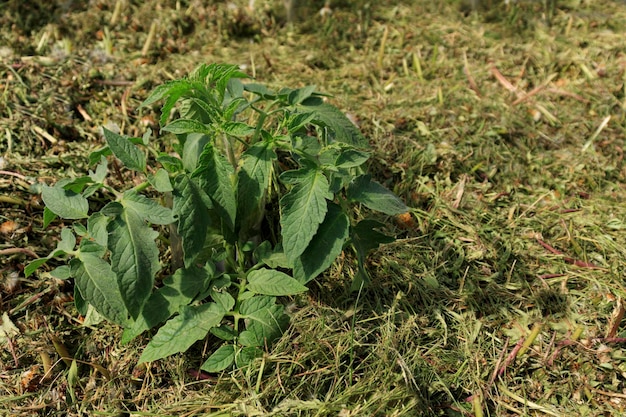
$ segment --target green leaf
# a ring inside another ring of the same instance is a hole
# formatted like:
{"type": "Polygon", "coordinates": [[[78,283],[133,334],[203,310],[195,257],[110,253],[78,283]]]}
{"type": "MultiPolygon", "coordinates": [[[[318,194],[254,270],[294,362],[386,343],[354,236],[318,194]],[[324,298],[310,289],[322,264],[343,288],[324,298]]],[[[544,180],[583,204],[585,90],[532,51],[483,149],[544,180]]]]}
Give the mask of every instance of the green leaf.
{"type": "Polygon", "coordinates": [[[294,262],[294,276],[300,283],[307,283],[329,267],[340,254],[347,239],[348,239],[350,222],[348,217],[338,205],[329,202],[328,211],[325,218],[311,242],[302,255],[294,262]]]}
{"type": "Polygon", "coordinates": [[[301,103],[306,99],[310,97],[314,93],[316,89],[316,85],[310,85],[291,91],[288,97],[288,103],[291,105],[297,105],[301,103]]]}
{"type": "Polygon", "coordinates": [[[174,173],[183,170],[183,165],[182,161],[178,158],[167,154],[161,154],[155,159],[168,171],[174,173]]]}
{"type": "Polygon", "coordinates": [[[195,120],[206,125],[220,121],[220,115],[221,111],[218,106],[206,97],[199,98],[195,97],[187,97],[179,101],[179,113],[181,118],[195,120]]]}
{"type": "Polygon", "coordinates": [[[63,228],[60,235],[61,239],[57,244],[56,250],[54,251],[55,255],[53,256],[58,256],[55,254],[59,252],[68,253],[73,252],[76,244],[76,238],[72,232],[70,228],[63,228]]]}
{"type": "Polygon", "coordinates": [[[233,364],[235,360],[235,346],[232,344],[225,344],[218,348],[204,363],[201,368],[202,370],[207,372],[214,373],[219,372],[227,368],[233,364]]]}
{"type": "Polygon", "coordinates": [[[214,303],[209,303],[198,306],[190,307],[182,307],[179,315],[170,320],[164,325],[159,330],[146,347],[139,359],[139,363],[154,361],[166,357],[175,353],[186,351],[192,344],[206,336],[210,329],[219,325],[224,316],[225,312],[221,307],[214,303]]]}
{"type": "Polygon", "coordinates": [[[368,285],[370,279],[365,266],[366,256],[371,250],[375,249],[381,244],[392,243],[395,239],[376,230],[385,226],[376,220],[364,219],[357,224],[351,231],[351,237],[350,242],[353,246],[357,256],[358,270],[354,277],[351,288],[352,291],[358,291],[362,285],[368,285]]]}
{"type": "Polygon", "coordinates": [[[263,268],[263,269],[254,270],[248,274],[248,280],[247,289],[259,294],[274,296],[278,296],[293,295],[307,291],[307,288],[295,279],[286,274],[279,271],[267,269],[263,268]]]}
{"type": "Polygon", "coordinates": [[[43,217],[43,221],[42,228],[44,229],[48,227],[50,223],[56,219],[57,215],[51,210],[46,206],[45,208],[44,206],[43,217]]]}
{"type": "Polygon", "coordinates": [[[371,155],[367,152],[355,149],[346,149],[341,152],[335,163],[337,167],[342,168],[351,168],[360,166],[368,160],[371,155]]]}
{"type": "Polygon", "coordinates": [[[171,192],[173,189],[169,177],[168,173],[164,168],[159,168],[154,175],[150,174],[148,176],[148,180],[153,187],[159,192],[171,192]]]}
{"type": "Polygon", "coordinates": [[[141,218],[153,224],[165,225],[173,223],[175,220],[172,213],[172,210],[161,205],[155,201],[144,196],[131,189],[125,192],[121,200],[120,201],[124,207],[134,210],[141,218]]]}
{"type": "Polygon", "coordinates": [[[204,124],[198,121],[191,119],[177,119],[169,124],[162,128],[161,130],[177,134],[199,133],[204,134],[211,134],[212,130],[210,129],[204,124]]]}
{"type": "Polygon", "coordinates": [[[127,137],[119,135],[103,127],[103,132],[108,145],[115,156],[128,168],[137,171],[144,172],[146,168],[146,159],[144,154],[127,137]]]}
{"type": "Polygon", "coordinates": [[[233,185],[234,169],[225,157],[218,153],[213,145],[207,144],[204,149],[199,161],[198,167],[191,177],[199,179],[199,183],[202,188],[210,198],[217,212],[230,230],[234,230],[235,218],[237,209],[236,204],[235,190],[233,185]]]}
{"type": "Polygon", "coordinates": [[[212,141],[212,136],[204,134],[192,133],[187,135],[184,141],[182,159],[185,170],[192,173],[197,167],[199,159],[206,145],[212,141]]]}
{"type": "Polygon", "coordinates": [[[54,270],[50,271],[50,275],[55,278],[60,280],[64,280],[68,279],[72,277],[71,272],[69,265],[63,265],[56,267],[54,270]]]}
{"type": "MultiPolygon", "coordinates": [[[[248,101],[243,97],[237,97],[228,102],[228,105],[224,108],[223,113],[223,120],[234,120],[237,116],[237,114],[243,112],[249,105],[248,101]]],[[[230,98],[225,97],[225,104],[230,98]]]]}
{"type": "Polygon", "coordinates": [[[107,226],[110,220],[111,219],[100,212],[96,212],[89,217],[87,221],[87,229],[90,237],[97,243],[103,247],[106,247],[108,242],[108,233],[107,226]]]}
{"type": "Polygon", "coordinates": [[[215,274],[215,269],[212,264],[208,264],[203,268],[199,268],[195,266],[188,268],[180,268],[172,275],[163,280],[163,286],[151,294],[140,315],[130,327],[125,330],[122,339],[122,343],[125,344],[143,332],[165,321],[171,316],[179,311],[181,307],[189,304],[203,291],[207,288],[215,274]]]}
{"type": "Polygon", "coordinates": [[[262,310],[267,309],[271,307],[276,304],[276,297],[260,295],[256,295],[252,297],[247,299],[242,302],[239,310],[240,314],[246,317],[252,317],[256,313],[262,310]]]}
{"type": "Polygon", "coordinates": [[[335,106],[325,103],[317,97],[312,97],[307,99],[299,106],[306,111],[315,111],[315,121],[323,127],[328,127],[335,135],[331,138],[335,141],[349,144],[353,146],[364,148],[369,147],[367,141],[356,126],[338,109],[335,106]]]}
{"type": "Polygon", "coordinates": [[[240,369],[249,366],[254,360],[263,356],[263,350],[259,349],[259,347],[253,346],[246,346],[239,350],[239,351],[235,356],[235,361],[236,367],[240,369]]]}
{"type": "Polygon", "coordinates": [[[269,186],[272,161],[277,158],[276,154],[268,142],[263,141],[255,144],[247,149],[241,157],[242,164],[238,174],[237,189],[237,222],[240,229],[247,233],[250,229],[257,228],[260,221],[264,213],[264,202],[266,193],[269,186]]]}
{"type": "Polygon", "coordinates": [[[208,212],[212,205],[210,200],[199,186],[186,175],[179,175],[175,180],[173,195],[173,211],[178,220],[178,226],[177,230],[182,240],[185,266],[189,267],[203,249],[210,223],[208,212]]]}
{"type": "Polygon", "coordinates": [[[24,272],[25,278],[27,278],[35,272],[39,267],[43,265],[51,258],[48,257],[44,257],[46,258],[40,258],[30,262],[24,268],[24,272]]]}
{"type": "Polygon", "coordinates": [[[287,123],[287,128],[290,133],[293,134],[299,131],[313,120],[315,116],[315,112],[311,111],[306,112],[302,112],[294,113],[290,114],[287,123]]]}
{"type": "Polygon", "coordinates": [[[211,291],[211,298],[218,304],[226,311],[231,311],[235,304],[235,300],[227,291],[221,292],[217,291],[213,289],[211,291]]]}
{"type": "Polygon", "coordinates": [[[211,328],[210,333],[219,338],[225,341],[233,341],[235,338],[237,334],[231,326],[227,325],[220,325],[222,326],[211,328]]]}
{"type": "Polygon", "coordinates": [[[94,252],[80,252],[79,257],[71,260],[70,264],[72,272],[71,273],[75,278],[75,284],[84,300],[90,304],[103,316],[109,320],[117,324],[123,325],[127,322],[128,314],[123,298],[117,283],[117,278],[110,265],[94,252]]]}
{"type": "Polygon", "coordinates": [[[103,183],[106,177],[108,172],[107,165],[107,161],[105,156],[100,156],[100,163],[96,167],[95,172],[90,170],[89,173],[89,178],[96,183],[103,183]]]}
{"type": "Polygon", "coordinates": [[[125,208],[122,212],[109,222],[108,227],[109,234],[108,239],[108,248],[111,253],[111,263],[113,271],[117,274],[118,284],[127,308],[133,318],[137,318],[150,294],[154,283],[154,277],[160,268],[159,253],[155,240],[159,233],[149,227],[138,213],[134,209],[125,208]]]}
{"type": "Polygon", "coordinates": [[[239,343],[245,346],[256,347],[264,346],[272,342],[281,336],[283,331],[288,326],[289,317],[284,314],[284,306],[273,304],[265,308],[258,310],[247,316],[248,320],[245,330],[240,334],[238,339],[239,343]]]}
{"type": "Polygon", "coordinates": [[[57,185],[50,187],[46,185],[43,185],[42,194],[42,198],[48,209],[55,214],[65,219],[78,219],[87,218],[88,216],[89,207],[87,199],[81,195],[73,191],[65,189],[57,185]]]}
{"type": "Polygon", "coordinates": [[[227,122],[222,125],[223,132],[231,136],[242,138],[249,136],[255,133],[255,128],[250,126],[245,123],[239,122],[227,122]]]}
{"type": "Polygon", "coordinates": [[[276,99],[276,92],[269,89],[264,85],[256,83],[249,83],[244,85],[244,89],[247,91],[257,95],[265,99],[272,100],[276,99]]]}
{"type": "MultiPolygon", "coordinates": [[[[189,81],[185,79],[170,81],[155,88],[148,97],[139,107],[140,108],[146,107],[156,102],[161,100],[167,96],[175,96],[180,97],[184,93],[189,91],[192,89],[192,85],[189,81]]],[[[170,115],[167,113],[166,118],[170,115]]]]}
{"type": "Polygon", "coordinates": [[[278,243],[273,250],[269,241],[263,241],[254,251],[254,259],[256,259],[258,263],[263,263],[273,269],[280,268],[284,268],[291,269],[292,265],[287,259],[282,249],[282,245],[278,243]]]}
{"type": "Polygon", "coordinates": [[[358,177],[348,186],[347,197],[352,201],[358,202],[373,210],[379,211],[389,215],[395,215],[404,213],[408,211],[408,207],[394,194],[380,184],[372,180],[370,175],[363,175],[358,177]]]}
{"type": "Polygon", "coordinates": [[[291,263],[302,254],[317,231],[319,225],[324,219],[327,209],[327,200],[333,199],[333,195],[329,191],[329,184],[323,173],[318,170],[301,169],[297,171],[287,171],[281,175],[280,179],[285,182],[291,184],[295,183],[294,187],[280,199],[280,205],[281,219],[280,219],[283,249],[288,259],[291,263]]]}
{"type": "Polygon", "coordinates": [[[105,146],[101,148],[90,153],[88,159],[89,166],[92,166],[98,163],[102,160],[102,157],[106,157],[107,156],[112,155],[111,149],[107,146],[105,146]]]}

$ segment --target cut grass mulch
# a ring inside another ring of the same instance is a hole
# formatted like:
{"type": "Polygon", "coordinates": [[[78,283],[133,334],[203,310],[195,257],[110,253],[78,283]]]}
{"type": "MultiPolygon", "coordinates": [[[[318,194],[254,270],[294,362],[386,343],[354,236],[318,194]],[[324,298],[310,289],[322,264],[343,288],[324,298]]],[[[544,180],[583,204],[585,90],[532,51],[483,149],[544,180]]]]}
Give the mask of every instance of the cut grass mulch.
{"type": "Polygon", "coordinates": [[[623,327],[626,268],[626,44],[626,4],[609,1],[560,2],[548,23],[539,1],[497,6],[465,15],[454,2],[336,2],[331,17],[310,16],[293,26],[285,26],[279,1],[270,1],[254,14],[218,1],[123,2],[116,16],[115,2],[6,2],[0,5],[0,150],[0,218],[3,328],[0,380],[0,413],[18,416],[44,415],[457,416],[575,415],[579,417],[626,414],[626,332],[623,327]],[[24,279],[23,264],[54,249],[62,221],[43,231],[37,184],[87,172],[87,153],[102,144],[98,126],[114,123],[127,134],[140,136],[156,116],[135,110],[155,85],[183,75],[203,61],[235,63],[266,84],[295,87],[314,83],[357,121],[376,153],[370,168],[378,180],[398,193],[413,209],[410,218],[386,220],[399,239],[369,256],[372,285],[352,294],[349,290],[356,263],[349,250],[328,273],[314,282],[308,295],[287,301],[293,322],[286,334],[251,368],[209,376],[195,371],[211,351],[210,339],[187,352],[142,368],[135,365],[148,336],[120,347],[120,329],[105,325],[83,327],[71,303],[72,284],[51,278],[44,270],[24,279]],[[158,22],[156,36],[146,46],[151,22],[158,22]]]}

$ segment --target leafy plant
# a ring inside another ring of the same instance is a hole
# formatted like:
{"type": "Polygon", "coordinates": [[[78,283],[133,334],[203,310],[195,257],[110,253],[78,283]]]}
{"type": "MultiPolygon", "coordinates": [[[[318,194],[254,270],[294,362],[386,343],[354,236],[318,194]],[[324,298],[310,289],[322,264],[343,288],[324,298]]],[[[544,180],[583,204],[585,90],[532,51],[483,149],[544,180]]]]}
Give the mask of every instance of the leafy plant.
{"type": "Polygon", "coordinates": [[[201,367],[208,372],[217,372],[233,365],[244,366],[262,353],[262,348],[280,335],[289,320],[277,298],[307,291],[305,284],[326,270],[348,245],[356,251],[360,270],[353,284],[357,289],[368,279],[363,265],[366,252],[393,239],[377,231],[381,224],[368,218],[357,222],[354,204],[391,215],[408,211],[402,201],[363,172],[362,167],[369,157],[366,141],[355,126],[338,109],[327,103],[314,86],[275,92],[260,84],[241,82],[248,77],[233,65],[202,65],[187,77],[158,86],[141,106],[162,102],[161,130],[176,136],[175,154],[163,153],[151,144],[152,134],[149,130],[142,138],[132,138],[103,129],[107,145],[89,156],[96,169],[83,177],[58,181],[53,187],[43,187],[44,227],[57,217],[76,221],[71,228],[63,228],[59,244],[49,257],[32,262],[25,270],[28,275],[52,257],[66,257],[69,262],[51,272],[55,277],[75,279],[75,305],[88,321],[96,323],[100,316],[124,327],[123,342],[127,342],[147,330],[160,326],[142,353],[140,362],[153,361],[184,350],[210,333],[223,342],[201,367]],[[134,178],[124,182],[117,159],[134,178]],[[169,261],[171,274],[163,279],[162,262],[169,261]],[[109,164],[115,164],[117,177],[109,178],[109,164]]]}

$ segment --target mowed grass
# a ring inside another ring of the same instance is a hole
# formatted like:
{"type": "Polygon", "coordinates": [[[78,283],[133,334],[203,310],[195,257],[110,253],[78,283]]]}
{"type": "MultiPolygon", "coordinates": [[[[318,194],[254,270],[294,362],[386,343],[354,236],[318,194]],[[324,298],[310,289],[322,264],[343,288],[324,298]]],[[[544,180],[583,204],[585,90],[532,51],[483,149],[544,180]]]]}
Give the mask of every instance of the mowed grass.
{"type": "Polygon", "coordinates": [[[239,2],[150,0],[143,2],[116,2],[3,3],[0,7],[0,151],[3,157],[0,177],[2,298],[3,328],[11,337],[1,337],[0,415],[257,416],[618,416],[626,413],[626,332],[623,325],[626,269],[626,37],[626,4],[618,1],[562,1],[549,17],[538,1],[496,5],[465,15],[457,2],[414,0],[398,2],[337,1],[325,19],[314,13],[321,5],[299,9],[300,21],[285,26],[279,0],[265,3],[252,15],[239,2]],[[410,218],[380,218],[399,239],[369,256],[370,286],[354,293],[348,290],[357,264],[349,249],[327,274],[312,282],[307,296],[284,300],[292,316],[291,328],[251,368],[198,378],[197,369],[212,350],[212,339],[200,342],[188,352],[141,368],[135,366],[148,335],[121,347],[121,330],[107,325],[84,327],[71,303],[72,283],[54,280],[44,270],[24,279],[23,264],[54,249],[62,222],[42,231],[42,209],[35,184],[87,172],[87,153],[103,143],[97,127],[112,123],[128,134],[141,135],[159,116],[135,110],[155,85],[183,75],[202,62],[236,63],[262,82],[279,87],[315,84],[358,123],[375,153],[370,169],[378,180],[399,194],[412,209],[410,218]],[[147,35],[156,21],[153,39],[147,35]]]}

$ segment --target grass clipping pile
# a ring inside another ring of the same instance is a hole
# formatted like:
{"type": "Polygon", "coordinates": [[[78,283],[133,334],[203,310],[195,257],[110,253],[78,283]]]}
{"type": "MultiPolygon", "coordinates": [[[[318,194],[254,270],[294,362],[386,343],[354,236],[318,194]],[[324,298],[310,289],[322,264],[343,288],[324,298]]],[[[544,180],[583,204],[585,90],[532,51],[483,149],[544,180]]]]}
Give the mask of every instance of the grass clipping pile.
{"type": "Polygon", "coordinates": [[[334,1],[332,14],[317,15],[322,3],[297,11],[301,21],[286,26],[280,1],[269,1],[250,13],[242,2],[227,4],[221,1],[139,2],[4,2],[0,7],[0,155],[0,271],[2,275],[0,413],[15,415],[225,415],[408,416],[623,415],[626,411],[624,304],[626,264],[626,168],[624,157],[626,122],[626,6],[622,1],[560,2],[548,21],[539,2],[520,2],[464,15],[456,2],[406,1],[396,5],[334,1]],[[72,306],[72,282],[57,280],[45,272],[23,279],[23,264],[54,249],[62,222],[42,230],[41,184],[88,172],[87,153],[103,144],[99,126],[115,126],[134,137],[155,126],[155,115],[135,110],[155,85],[181,76],[205,61],[239,64],[265,84],[296,87],[313,83],[336,96],[330,100],[353,117],[377,153],[369,170],[413,208],[411,217],[396,220],[400,239],[367,259],[373,283],[358,294],[348,291],[357,261],[347,255],[312,286],[307,298],[288,300],[293,325],[265,355],[246,369],[211,375],[196,371],[211,349],[211,340],[169,360],[134,368],[145,341],[119,346],[119,328],[85,325],[72,306]]]}

